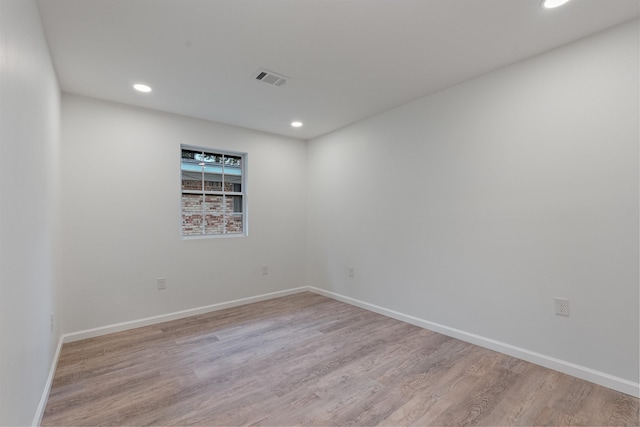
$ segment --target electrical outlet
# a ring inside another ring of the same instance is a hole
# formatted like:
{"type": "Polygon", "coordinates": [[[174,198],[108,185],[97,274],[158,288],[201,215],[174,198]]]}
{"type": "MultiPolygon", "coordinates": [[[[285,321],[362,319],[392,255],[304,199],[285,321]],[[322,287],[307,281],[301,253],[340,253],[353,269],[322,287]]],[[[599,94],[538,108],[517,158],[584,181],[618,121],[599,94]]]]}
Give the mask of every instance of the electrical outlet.
{"type": "Polygon", "coordinates": [[[167,288],[166,279],[167,278],[158,278],[157,281],[157,289],[160,290],[164,290],[167,288]]]}
{"type": "Polygon", "coordinates": [[[50,331],[53,332],[54,330],[54,313],[51,313],[50,316],[50,331]]]}
{"type": "Polygon", "coordinates": [[[267,275],[269,270],[268,269],[268,265],[262,265],[261,268],[261,274],[263,275],[267,275]]]}
{"type": "Polygon", "coordinates": [[[555,315],[569,316],[569,300],[565,298],[556,298],[558,297],[554,298],[555,310],[555,315]]]}
{"type": "Polygon", "coordinates": [[[353,278],[355,275],[355,270],[353,266],[348,266],[347,269],[348,277],[349,277],[353,278]]]}

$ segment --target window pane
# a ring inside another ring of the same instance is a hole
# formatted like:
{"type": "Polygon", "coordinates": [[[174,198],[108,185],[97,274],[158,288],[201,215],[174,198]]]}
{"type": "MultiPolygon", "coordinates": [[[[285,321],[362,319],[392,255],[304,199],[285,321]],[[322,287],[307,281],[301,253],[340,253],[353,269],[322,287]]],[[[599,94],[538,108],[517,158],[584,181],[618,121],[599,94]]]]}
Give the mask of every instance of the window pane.
{"type": "Polygon", "coordinates": [[[202,191],[202,173],[189,172],[182,169],[182,190],[198,191],[202,191]]]}
{"type": "Polygon", "coordinates": [[[181,157],[184,162],[184,160],[188,160],[197,161],[196,157],[202,153],[200,151],[196,151],[184,149],[182,149],[182,153],[181,157]]]}
{"type": "Polygon", "coordinates": [[[223,161],[223,157],[221,154],[206,152],[202,152],[198,157],[198,159],[202,162],[206,163],[208,165],[212,165],[214,164],[221,165],[223,161]]]}
{"type": "Polygon", "coordinates": [[[183,150],[182,153],[181,167],[182,185],[182,190],[198,191],[202,191],[202,167],[198,165],[198,161],[188,158],[191,156],[195,157],[198,153],[188,150],[183,150]]]}
{"type": "Polygon", "coordinates": [[[225,174],[224,178],[225,182],[225,192],[242,192],[242,177],[240,176],[232,175],[228,174],[228,170],[229,169],[225,168],[225,174]]]}
{"type": "Polygon", "coordinates": [[[204,191],[222,191],[222,170],[221,166],[216,166],[207,164],[203,167],[204,171],[204,191]]]}
{"type": "Polygon", "coordinates": [[[223,196],[213,195],[205,195],[205,234],[223,234],[224,230],[223,201],[223,196]]]}
{"type": "Polygon", "coordinates": [[[242,213],[243,211],[243,205],[242,196],[226,196],[227,206],[226,204],[227,209],[227,213],[242,213]]]}
{"type": "Polygon", "coordinates": [[[226,155],[224,157],[224,161],[225,167],[234,167],[239,168],[242,166],[241,161],[242,163],[242,158],[238,156],[226,155]]]}
{"type": "Polygon", "coordinates": [[[226,225],[226,230],[227,234],[243,233],[243,216],[240,212],[239,214],[229,214],[225,215],[226,225]]]}
{"type": "Polygon", "coordinates": [[[202,223],[203,219],[202,200],[203,195],[186,194],[182,194],[182,235],[198,235],[202,234],[202,223]]]}
{"type": "Polygon", "coordinates": [[[225,196],[225,210],[226,234],[243,233],[243,217],[242,213],[243,209],[243,205],[242,196],[225,196]]]}
{"type": "Polygon", "coordinates": [[[235,156],[225,156],[224,161],[225,187],[225,191],[230,192],[242,192],[242,186],[241,188],[242,178],[242,158],[235,156]]]}

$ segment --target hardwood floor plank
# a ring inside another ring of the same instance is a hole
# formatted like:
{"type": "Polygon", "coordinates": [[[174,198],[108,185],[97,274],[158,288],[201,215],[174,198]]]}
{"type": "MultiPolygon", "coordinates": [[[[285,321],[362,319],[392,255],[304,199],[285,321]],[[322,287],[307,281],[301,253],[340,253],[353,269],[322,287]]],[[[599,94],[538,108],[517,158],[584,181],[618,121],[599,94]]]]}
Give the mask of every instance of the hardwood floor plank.
{"type": "Polygon", "coordinates": [[[638,425],[638,399],[529,363],[311,293],[302,293],[71,343],[63,346],[42,422],[43,426],[144,425],[261,425],[266,426],[311,425],[317,426],[374,425],[638,425]]]}

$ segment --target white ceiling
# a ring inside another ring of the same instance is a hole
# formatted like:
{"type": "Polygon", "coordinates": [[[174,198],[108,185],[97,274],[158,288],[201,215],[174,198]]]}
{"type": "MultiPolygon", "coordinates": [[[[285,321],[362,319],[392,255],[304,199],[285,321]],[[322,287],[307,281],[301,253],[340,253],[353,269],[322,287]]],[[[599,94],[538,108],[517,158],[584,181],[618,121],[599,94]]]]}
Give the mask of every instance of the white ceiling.
{"type": "Polygon", "coordinates": [[[561,8],[550,10],[541,8],[541,0],[38,0],[39,8],[54,62],[63,91],[305,139],[322,135],[364,118],[639,16],[639,0],[574,0],[561,8]],[[292,78],[287,84],[279,88],[252,79],[258,68],[265,68],[292,78]],[[151,94],[139,94],[130,87],[135,82],[146,82],[154,88],[151,94]],[[293,129],[289,123],[295,119],[304,122],[303,128],[293,129]]]}

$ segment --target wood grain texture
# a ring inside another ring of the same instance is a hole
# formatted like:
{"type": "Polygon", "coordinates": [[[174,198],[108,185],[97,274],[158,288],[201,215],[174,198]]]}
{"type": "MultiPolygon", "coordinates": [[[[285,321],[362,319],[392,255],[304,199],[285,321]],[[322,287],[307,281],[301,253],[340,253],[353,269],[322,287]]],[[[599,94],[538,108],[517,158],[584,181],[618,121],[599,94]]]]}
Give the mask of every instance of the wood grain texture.
{"type": "Polygon", "coordinates": [[[301,425],[420,425],[424,426],[465,425],[586,425],[639,425],[639,402],[637,398],[445,336],[312,293],[303,293],[67,344],[62,349],[42,425],[46,426],[141,425],[253,425],[276,426],[301,425]]]}

